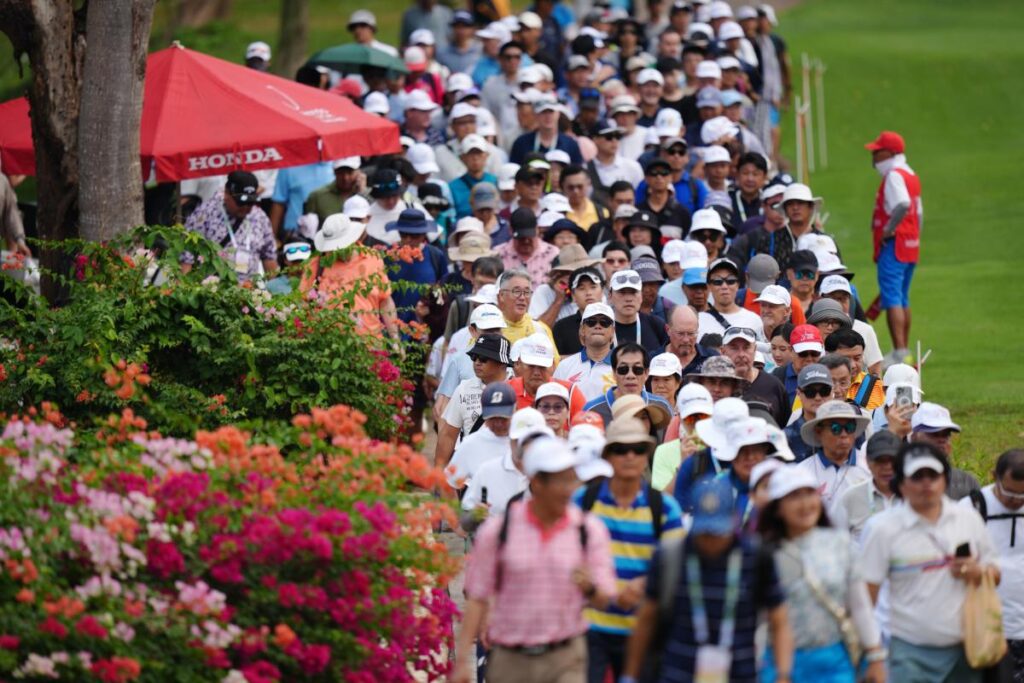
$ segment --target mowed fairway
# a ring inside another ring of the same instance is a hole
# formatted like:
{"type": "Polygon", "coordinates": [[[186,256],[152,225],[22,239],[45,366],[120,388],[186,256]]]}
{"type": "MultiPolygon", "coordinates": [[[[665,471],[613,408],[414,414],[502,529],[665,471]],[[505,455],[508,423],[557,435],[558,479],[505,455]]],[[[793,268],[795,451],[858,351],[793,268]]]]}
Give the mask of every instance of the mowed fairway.
{"type": "MultiPolygon", "coordinates": [[[[902,132],[907,142],[909,162],[922,179],[925,214],[922,257],[912,286],[913,341],[933,350],[922,375],[927,399],[947,405],[964,430],[954,447],[960,464],[980,474],[987,472],[999,451],[1024,444],[1024,230],[1024,201],[1021,190],[1021,165],[1024,158],[1022,74],[1024,70],[1024,24],[1019,3],[1006,1],[967,3],[932,0],[838,2],[811,0],[783,14],[780,30],[789,43],[797,72],[802,51],[826,62],[829,168],[811,175],[812,190],[825,198],[825,210],[831,214],[826,229],[837,237],[866,307],[878,291],[871,256],[870,217],[879,180],[862,145],[884,128],[902,132]]],[[[785,118],[785,153],[793,159],[792,113],[785,118]]],[[[875,324],[884,352],[892,348],[883,316],[875,324]]]]}

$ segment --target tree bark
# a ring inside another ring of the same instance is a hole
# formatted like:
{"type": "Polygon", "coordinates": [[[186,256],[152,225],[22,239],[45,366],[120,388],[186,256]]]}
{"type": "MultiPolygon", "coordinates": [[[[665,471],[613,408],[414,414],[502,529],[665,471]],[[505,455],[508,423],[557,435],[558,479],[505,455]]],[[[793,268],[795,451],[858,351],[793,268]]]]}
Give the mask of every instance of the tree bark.
{"type": "Polygon", "coordinates": [[[307,51],[309,14],[308,7],[308,0],[282,0],[281,9],[280,35],[276,52],[273,57],[272,68],[274,72],[286,78],[292,79],[300,66],[305,62],[307,51]]]}
{"type": "MultiPolygon", "coordinates": [[[[78,237],[78,119],[81,71],[85,50],[83,17],[74,11],[72,3],[60,0],[0,0],[0,28],[12,42],[16,60],[26,53],[33,68],[28,93],[35,150],[39,203],[37,217],[38,232],[41,240],[60,241],[78,237]]],[[[39,255],[44,274],[42,285],[44,295],[52,302],[60,299],[60,286],[47,272],[68,273],[69,261],[59,249],[44,248],[39,255]]]]}
{"type": "Polygon", "coordinates": [[[85,31],[91,48],[86,50],[82,81],[81,104],[78,126],[80,234],[85,240],[106,241],[143,223],[143,173],[150,169],[141,169],[139,139],[146,58],[155,0],[89,0],[85,31]]]}

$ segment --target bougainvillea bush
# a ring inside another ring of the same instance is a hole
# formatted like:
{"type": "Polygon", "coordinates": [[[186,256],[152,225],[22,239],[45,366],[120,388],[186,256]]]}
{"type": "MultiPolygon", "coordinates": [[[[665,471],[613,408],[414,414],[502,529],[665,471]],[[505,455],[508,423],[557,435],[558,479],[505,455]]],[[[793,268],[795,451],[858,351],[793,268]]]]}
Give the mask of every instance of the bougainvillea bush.
{"type": "MultiPolygon", "coordinates": [[[[0,278],[5,297],[0,299],[0,411],[11,412],[46,401],[58,405],[64,414],[86,426],[92,417],[128,407],[165,433],[180,436],[240,421],[285,420],[308,409],[345,403],[367,416],[366,430],[375,437],[390,438],[400,430],[413,387],[405,378],[415,376],[414,364],[423,354],[405,354],[397,344],[359,332],[343,305],[332,305],[316,292],[272,296],[262,288],[239,285],[227,262],[217,256],[217,247],[197,234],[174,228],[142,228],[112,243],[60,245],[76,253],[73,270],[63,280],[68,294],[60,307],[51,307],[42,299],[20,296],[20,307],[4,301],[24,294],[10,278],[0,278]],[[200,258],[195,268],[185,275],[178,265],[178,255],[187,250],[200,258]],[[161,274],[152,285],[157,266],[161,274]]],[[[408,340],[424,330],[405,326],[408,340]]]]}
{"type": "Polygon", "coordinates": [[[0,441],[0,644],[0,680],[34,680],[265,683],[274,681],[377,682],[442,679],[447,671],[454,607],[444,588],[455,567],[430,533],[431,525],[451,511],[416,493],[439,482],[426,460],[411,449],[367,438],[362,414],[344,406],[310,412],[271,429],[274,446],[255,442],[249,434],[227,425],[186,440],[162,437],[128,409],[89,432],[79,432],[49,405],[6,421],[0,441]]]}

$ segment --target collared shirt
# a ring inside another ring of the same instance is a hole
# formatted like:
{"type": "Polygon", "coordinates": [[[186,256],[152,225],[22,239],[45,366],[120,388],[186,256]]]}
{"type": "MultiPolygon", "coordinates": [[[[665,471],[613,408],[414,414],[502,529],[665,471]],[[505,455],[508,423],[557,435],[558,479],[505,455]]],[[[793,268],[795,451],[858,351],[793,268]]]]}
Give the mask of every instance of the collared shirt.
{"type": "Polygon", "coordinates": [[[471,480],[462,499],[461,504],[463,510],[470,511],[482,502],[483,490],[487,490],[487,502],[489,506],[488,518],[503,514],[511,498],[527,490],[529,479],[515,467],[510,449],[507,449],[501,457],[489,459],[480,466],[471,480]]]}
{"type": "Polygon", "coordinates": [[[818,482],[823,505],[826,510],[849,488],[872,477],[864,462],[864,458],[858,458],[856,449],[852,449],[847,460],[842,465],[836,465],[825,457],[823,451],[819,450],[814,455],[795,465],[806,470],[812,474],[818,482]]]}
{"type": "Polygon", "coordinates": [[[514,240],[498,246],[494,249],[495,255],[501,258],[505,270],[518,269],[524,269],[530,274],[533,288],[538,288],[547,281],[552,263],[559,253],[559,249],[552,244],[537,239],[537,243],[531,255],[525,260],[516,252],[514,240]]]}
{"type": "Polygon", "coordinates": [[[585,231],[589,230],[593,225],[599,221],[599,217],[597,209],[593,201],[586,199],[583,210],[579,211],[571,210],[566,214],[566,218],[575,223],[585,231]]]}
{"type": "Polygon", "coordinates": [[[272,197],[273,202],[287,205],[282,225],[283,229],[287,231],[297,230],[298,217],[302,214],[305,203],[310,194],[335,179],[331,162],[319,162],[312,164],[283,168],[278,173],[272,197]]]}
{"type": "MultiPolygon", "coordinates": [[[[529,336],[537,332],[543,332],[554,343],[551,331],[545,323],[533,319],[528,315],[524,315],[520,320],[514,322],[506,318],[506,327],[501,330],[501,334],[512,344],[519,340],[529,336]]],[[[558,355],[556,351],[556,364],[558,360],[558,355]]]]}
{"type": "MultiPolygon", "coordinates": [[[[199,233],[212,242],[222,247],[221,256],[232,263],[237,251],[249,252],[249,267],[247,272],[239,274],[239,280],[244,281],[261,272],[262,266],[261,261],[276,259],[276,246],[270,221],[266,214],[257,206],[252,208],[246,216],[236,226],[225,208],[223,196],[215,196],[200,205],[190,216],[186,222],[186,229],[199,233]]],[[[196,260],[191,252],[182,252],[180,259],[182,263],[192,264],[196,260]]]]}
{"type": "Polygon", "coordinates": [[[815,450],[803,440],[800,430],[803,425],[806,421],[802,411],[793,413],[798,416],[786,426],[783,430],[790,448],[794,454],[796,462],[802,462],[811,456],[815,450]]]}
{"type": "Polygon", "coordinates": [[[887,497],[879,491],[872,477],[847,489],[834,503],[828,514],[834,527],[848,531],[855,539],[859,539],[866,523],[874,515],[890,508],[896,500],[893,496],[887,497]]]}
{"type": "Polygon", "coordinates": [[[585,515],[574,504],[569,507],[564,518],[546,530],[530,519],[529,503],[510,506],[506,542],[499,550],[498,537],[503,518],[493,516],[480,528],[466,568],[465,593],[469,598],[486,601],[493,598],[488,636],[493,644],[508,646],[539,645],[562,641],[583,634],[588,628],[583,616],[584,597],[572,580],[572,573],[582,565],[589,569],[592,581],[600,593],[610,595],[616,594],[615,574],[608,529],[594,515],[585,515]],[[588,545],[583,549],[579,527],[585,525],[588,545]],[[501,565],[501,586],[495,585],[499,561],[501,565]]]}
{"type": "Polygon", "coordinates": [[[572,316],[579,311],[578,305],[563,293],[552,288],[550,284],[544,282],[533,293],[527,315],[539,319],[552,305],[558,298],[562,302],[556,317],[556,322],[564,318],[572,316]]]}
{"type": "MultiPolygon", "coordinates": [[[[618,590],[624,589],[629,582],[648,573],[651,559],[659,541],[654,535],[653,519],[645,485],[641,487],[631,504],[625,507],[619,505],[610,490],[610,484],[607,480],[602,483],[590,512],[601,520],[609,530],[612,543],[611,548],[615,566],[618,590]]],[[[636,622],[635,610],[624,610],[613,604],[604,610],[587,608],[584,614],[594,631],[616,635],[625,636],[631,632],[636,622]]],[[[683,536],[681,512],[673,497],[662,496],[663,509],[662,514],[661,539],[683,536]]],[[[574,504],[581,505],[587,488],[580,488],[573,497],[574,504]]]]}
{"type": "Polygon", "coordinates": [[[969,543],[972,558],[984,564],[997,561],[995,547],[980,515],[972,508],[959,506],[944,496],[940,516],[934,524],[922,517],[908,504],[897,505],[873,517],[865,528],[861,562],[863,578],[870,584],[880,585],[888,578],[890,589],[891,635],[914,645],[932,647],[949,647],[963,643],[962,610],[966,592],[965,582],[953,576],[949,569],[957,546],[969,543]]]}
{"type": "MultiPolygon", "coordinates": [[[[585,405],[583,410],[594,410],[600,414],[604,418],[606,426],[610,421],[611,407],[616,399],[615,393],[616,387],[612,386],[604,394],[589,401],[585,405]]],[[[643,399],[645,404],[655,403],[661,405],[669,415],[673,414],[671,408],[667,402],[661,397],[642,389],[640,395],[643,399]]]]}
{"type": "Polygon", "coordinates": [[[502,458],[506,453],[510,453],[510,441],[508,436],[500,437],[494,434],[485,421],[479,430],[466,436],[457,447],[449,464],[445,469],[445,475],[449,484],[454,488],[462,488],[466,481],[472,479],[483,464],[491,460],[502,458]]]}
{"type": "Polygon", "coordinates": [[[567,381],[576,385],[584,397],[588,402],[604,395],[607,391],[615,386],[610,351],[604,359],[594,360],[588,357],[585,348],[578,353],[565,356],[561,361],[553,374],[553,378],[567,381]]]}
{"type": "Polygon", "coordinates": [[[304,207],[304,212],[317,214],[321,226],[328,216],[342,212],[346,200],[353,196],[354,192],[342,194],[336,181],[332,181],[310,193],[306,200],[304,207]]]}

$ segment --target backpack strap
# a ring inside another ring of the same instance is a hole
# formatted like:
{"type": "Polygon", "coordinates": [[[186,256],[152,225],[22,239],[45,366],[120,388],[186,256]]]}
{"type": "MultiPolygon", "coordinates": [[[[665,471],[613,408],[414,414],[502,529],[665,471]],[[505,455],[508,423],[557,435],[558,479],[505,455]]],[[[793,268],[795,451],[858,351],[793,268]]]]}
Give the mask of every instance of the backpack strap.
{"type": "Polygon", "coordinates": [[[522,491],[510,498],[506,506],[505,512],[502,517],[502,521],[497,541],[495,571],[495,594],[500,590],[503,576],[502,555],[503,549],[507,541],[510,513],[513,505],[522,501],[525,495],[525,491],[522,491]]]}
{"type": "Polygon", "coordinates": [[[699,199],[699,189],[696,181],[691,175],[688,179],[688,183],[691,196],[691,204],[694,212],[702,208],[698,205],[699,199]]]}
{"type": "Polygon", "coordinates": [[[706,312],[710,315],[723,327],[723,331],[731,327],[731,323],[719,312],[711,305],[706,312]]]}
{"type": "Polygon", "coordinates": [[[660,541],[663,529],[664,500],[661,492],[655,489],[648,483],[646,492],[648,505],[651,511],[653,532],[656,541],[660,541]]]}
{"type": "Polygon", "coordinates": [[[602,486],[606,479],[602,477],[594,480],[589,483],[586,488],[580,506],[584,512],[589,512],[592,508],[598,497],[602,486]]]}
{"type": "MultiPolygon", "coordinates": [[[[675,599],[680,580],[682,569],[682,557],[684,538],[679,536],[675,536],[662,541],[659,545],[659,573],[657,621],[655,644],[663,643],[667,638],[675,612],[675,599]]],[[[659,647],[654,651],[660,651],[659,647]]]]}
{"type": "Polygon", "coordinates": [[[978,512],[986,523],[989,519],[987,508],[987,503],[982,492],[978,489],[974,489],[969,492],[970,500],[973,506],[978,512]]]}

